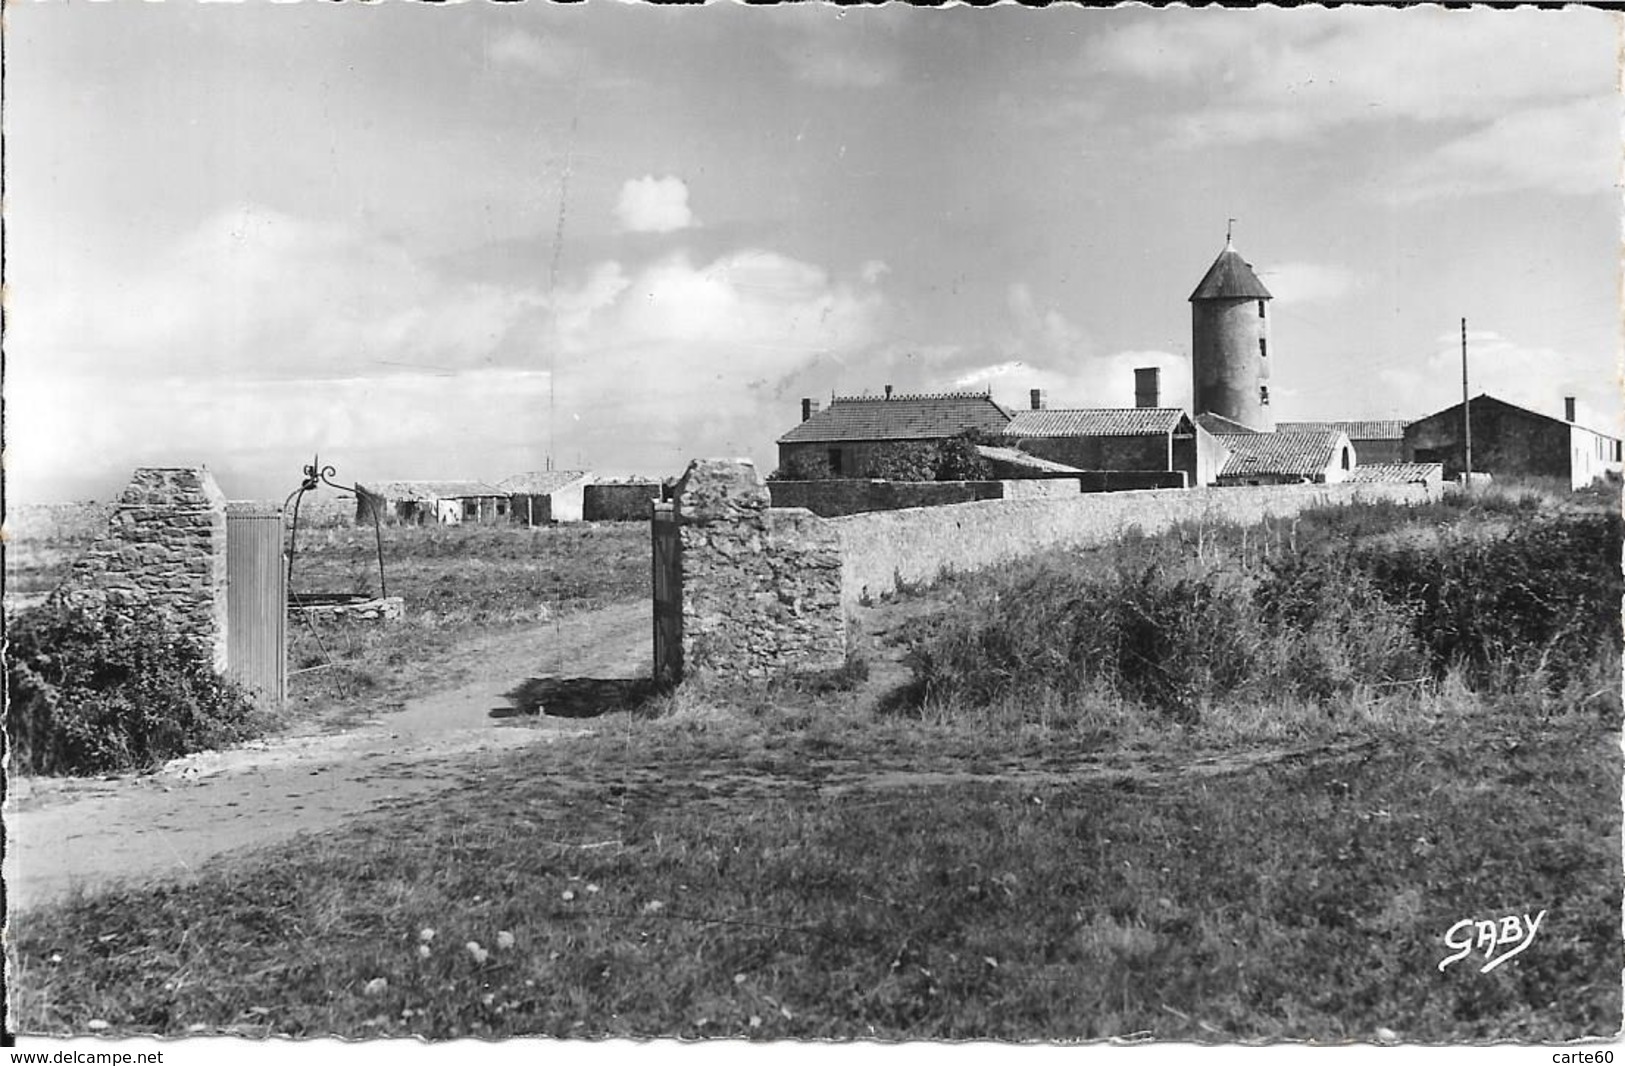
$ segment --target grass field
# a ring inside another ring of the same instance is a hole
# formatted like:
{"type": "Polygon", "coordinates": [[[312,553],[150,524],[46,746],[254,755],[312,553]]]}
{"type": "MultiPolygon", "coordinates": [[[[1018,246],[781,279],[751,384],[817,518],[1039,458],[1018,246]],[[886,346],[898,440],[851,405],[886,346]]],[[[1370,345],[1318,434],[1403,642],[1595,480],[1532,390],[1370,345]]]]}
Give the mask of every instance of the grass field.
{"type": "MultiPolygon", "coordinates": [[[[648,528],[640,522],[534,528],[459,526],[384,527],[386,591],[405,598],[405,619],[388,625],[350,621],[289,621],[290,700],[298,717],[339,725],[434,687],[465,681],[459,650],[475,639],[567,617],[580,611],[640,598],[648,595],[648,528]]],[[[343,527],[301,531],[295,556],[291,592],[378,592],[377,555],[372,528],[343,527]]]]}
{"type": "MultiPolygon", "coordinates": [[[[1032,574],[1023,565],[952,582],[882,609],[927,619],[863,655],[911,661],[915,685],[890,695],[856,669],[842,683],[742,689],[692,683],[599,721],[600,735],[516,753],[494,769],[447,767],[450,791],[360,819],[341,832],[212,866],[194,885],[121,889],[30,914],[11,929],[14,1024],[24,1032],[194,1033],[453,1037],[531,1034],[713,1037],[1273,1040],[1548,1041],[1615,1033],[1621,1025],[1619,653],[1601,646],[1566,685],[1473,674],[1463,663],[1389,692],[1361,686],[1262,704],[1250,690],[1186,716],[1116,693],[1046,688],[920,700],[924,681],[947,667],[920,650],[968,621],[997,622],[993,601],[1032,574]],[[1440,971],[1452,925],[1546,912],[1527,951],[1485,973],[1482,952],[1440,971]]],[[[523,624],[525,602],[585,605],[643,592],[640,566],[609,577],[601,561],[640,549],[642,527],[487,536],[481,531],[430,531],[398,566],[423,630],[409,637],[445,656],[482,627],[523,624]]],[[[1284,529],[1176,530],[1165,542],[1209,553],[1398,546],[1500,542],[1551,507],[1511,499],[1482,506],[1315,515],[1284,529]]],[[[336,581],[353,568],[354,537],[336,532],[312,550],[312,571],[336,581]]],[[[1108,573],[1145,543],[1074,558],[1079,573],[1108,573]]],[[[383,643],[359,647],[350,662],[379,669],[383,643]]]]}

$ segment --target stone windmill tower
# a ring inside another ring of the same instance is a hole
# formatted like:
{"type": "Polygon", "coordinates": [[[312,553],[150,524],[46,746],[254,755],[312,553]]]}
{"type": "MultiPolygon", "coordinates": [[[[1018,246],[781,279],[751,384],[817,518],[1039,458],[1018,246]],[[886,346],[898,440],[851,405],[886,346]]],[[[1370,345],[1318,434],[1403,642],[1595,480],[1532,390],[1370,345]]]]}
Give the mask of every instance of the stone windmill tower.
{"type": "Polygon", "coordinates": [[[1268,302],[1273,298],[1250,267],[1234,249],[1227,234],[1227,244],[1189,298],[1192,305],[1192,340],[1193,405],[1195,415],[1214,414],[1259,431],[1273,431],[1274,421],[1269,404],[1269,380],[1268,302]]]}

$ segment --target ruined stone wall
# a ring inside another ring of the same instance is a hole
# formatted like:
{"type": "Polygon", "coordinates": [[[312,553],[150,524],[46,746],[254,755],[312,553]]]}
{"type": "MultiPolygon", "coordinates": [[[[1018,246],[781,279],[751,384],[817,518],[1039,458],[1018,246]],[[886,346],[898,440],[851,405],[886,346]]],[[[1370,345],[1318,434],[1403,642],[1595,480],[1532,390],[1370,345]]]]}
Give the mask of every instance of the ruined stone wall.
{"type": "Polygon", "coordinates": [[[802,509],[771,511],[769,493],[752,464],[743,460],[695,460],[676,487],[674,514],[680,540],[682,659],[685,672],[705,671],[719,676],[754,678],[839,668],[846,659],[846,628],[843,614],[841,540],[826,521],[802,509]]]}
{"type": "Polygon", "coordinates": [[[829,520],[842,539],[843,594],[849,609],[867,597],[878,597],[894,590],[899,582],[932,583],[945,570],[967,573],[1051,547],[1085,545],[1110,540],[1133,526],[1151,534],[1183,521],[1253,523],[1269,516],[1288,516],[1313,506],[1382,499],[1411,503],[1431,498],[1427,485],[1332,484],[1088,493],[1067,499],[981,501],[940,508],[858,514],[829,520]]]}
{"type": "Polygon", "coordinates": [[[106,530],[77,561],[53,596],[63,603],[107,610],[145,625],[158,616],[212,659],[217,670],[225,669],[227,641],[226,499],[206,467],[189,468],[145,468],[137,469],[115,505],[106,530]]]}

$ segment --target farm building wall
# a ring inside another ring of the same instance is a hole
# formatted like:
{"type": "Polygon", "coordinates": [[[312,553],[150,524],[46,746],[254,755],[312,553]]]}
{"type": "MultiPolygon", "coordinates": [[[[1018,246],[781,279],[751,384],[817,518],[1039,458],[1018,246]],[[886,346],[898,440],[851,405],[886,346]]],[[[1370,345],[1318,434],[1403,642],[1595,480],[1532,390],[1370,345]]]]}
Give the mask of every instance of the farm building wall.
{"type": "Polygon", "coordinates": [[[1622,470],[1620,441],[1585,428],[1570,425],[1571,488],[1582,488],[1609,474],[1619,474],[1622,470]]]}
{"type": "Polygon", "coordinates": [[[218,672],[226,668],[228,616],[227,600],[226,499],[206,468],[138,468],[116,503],[106,530],[72,566],[53,598],[66,605],[100,610],[139,624],[149,624],[155,615],[208,656],[218,672]]]}
{"type": "Polygon", "coordinates": [[[1169,436],[1164,434],[1142,436],[1022,438],[1017,445],[1023,452],[1083,470],[1146,471],[1165,471],[1173,468],[1169,436]]]}
{"type": "Polygon", "coordinates": [[[1351,438],[1349,438],[1361,465],[1394,464],[1404,462],[1404,439],[1388,438],[1351,438]]]}
{"type": "Polygon", "coordinates": [[[779,444],[779,469],[786,470],[796,456],[805,456],[809,462],[826,465],[834,477],[862,479],[874,477],[889,458],[914,452],[923,446],[933,446],[943,442],[941,438],[928,439],[871,441],[801,442],[779,444]]]}
{"type": "Polygon", "coordinates": [[[553,513],[553,498],[547,494],[514,493],[510,498],[510,515],[513,522],[525,526],[545,525],[555,520],[553,513]]]}
{"type": "MultiPolygon", "coordinates": [[[[1571,444],[1573,425],[1483,396],[1474,398],[1471,404],[1471,431],[1474,469],[1500,477],[1521,475],[1558,478],[1572,483],[1571,444]]],[[[1465,468],[1464,430],[1461,404],[1410,424],[1404,431],[1405,462],[1442,462],[1446,479],[1457,478],[1465,468]]]]}
{"type": "Polygon", "coordinates": [[[651,502],[662,498],[662,487],[659,482],[648,482],[592,484],[584,487],[582,517],[586,522],[649,520],[651,502]]]}

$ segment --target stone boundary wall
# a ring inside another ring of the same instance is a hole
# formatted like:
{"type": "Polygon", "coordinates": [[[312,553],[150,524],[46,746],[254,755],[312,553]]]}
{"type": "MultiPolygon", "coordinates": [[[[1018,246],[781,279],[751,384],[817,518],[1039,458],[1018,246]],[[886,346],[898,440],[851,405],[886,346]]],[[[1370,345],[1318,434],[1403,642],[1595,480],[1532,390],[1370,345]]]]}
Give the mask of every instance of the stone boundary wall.
{"type": "Polygon", "coordinates": [[[768,490],[749,461],[695,460],[677,485],[673,515],[678,526],[680,570],[682,670],[749,679],[840,668],[846,659],[846,630],[843,610],[841,540],[827,522],[802,509],[771,510],[768,490]]]}
{"type": "Polygon", "coordinates": [[[1336,484],[1164,490],[1086,494],[1063,500],[994,500],[937,508],[860,514],[827,520],[839,533],[842,545],[844,602],[849,610],[866,598],[877,598],[894,590],[900,582],[931,583],[944,571],[970,572],[1052,547],[1083,545],[1111,540],[1133,526],[1149,535],[1183,521],[1254,523],[1266,517],[1290,516],[1313,506],[1375,500],[1420,503],[1437,493],[1420,484],[1336,484]]]}
{"type": "Polygon", "coordinates": [[[1186,476],[1182,470],[1168,471],[1089,471],[1080,476],[1081,490],[1087,493],[1128,491],[1158,489],[1182,489],[1186,487],[1186,476]]]}
{"type": "Polygon", "coordinates": [[[607,483],[586,485],[583,490],[582,519],[589,522],[604,521],[648,521],[651,514],[650,501],[662,499],[662,484],[653,481],[644,483],[607,483]]]}
{"type": "Polygon", "coordinates": [[[67,605],[106,610],[140,624],[160,616],[212,659],[217,672],[226,668],[227,642],[226,499],[207,468],[138,468],[116,502],[106,530],[75,563],[52,597],[67,605]]]}
{"type": "Polygon", "coordinates": [[[746,460],[695,460],[678,484],[673,513],[679,539],[681,642],[684,669],[750,680],[840,668],[846,658],[848,618],[863,600],[891,593],[900,582],[931,583],[945,571],[970,572],[1048,548],[1106,542],[1133,528],[1152,534],[1182,521],[1253,523],[1268,517],[1288,517],[1311,507],[1377,500],[1420,504],[1440,492],[1419,484],[1338,484],[1080,493],[1076,481],[1038,480],[1018,483],[1023,491],[1063,491],[1062,497],[986,500],[821,518],[805,508],[772,508],[769,489],[746,460]]]}
{"type": "Polygon", "coordinates": [[[832,479],[801,481],[769,481],[767,485],[774,508],[804,508],[819,516],[828,518],[868,512],[939,506],[983,500],[1049,498],[1078,495],[1081,486],[1076,478],[924,482],[893,481],[876,479],[832,479]]]}

